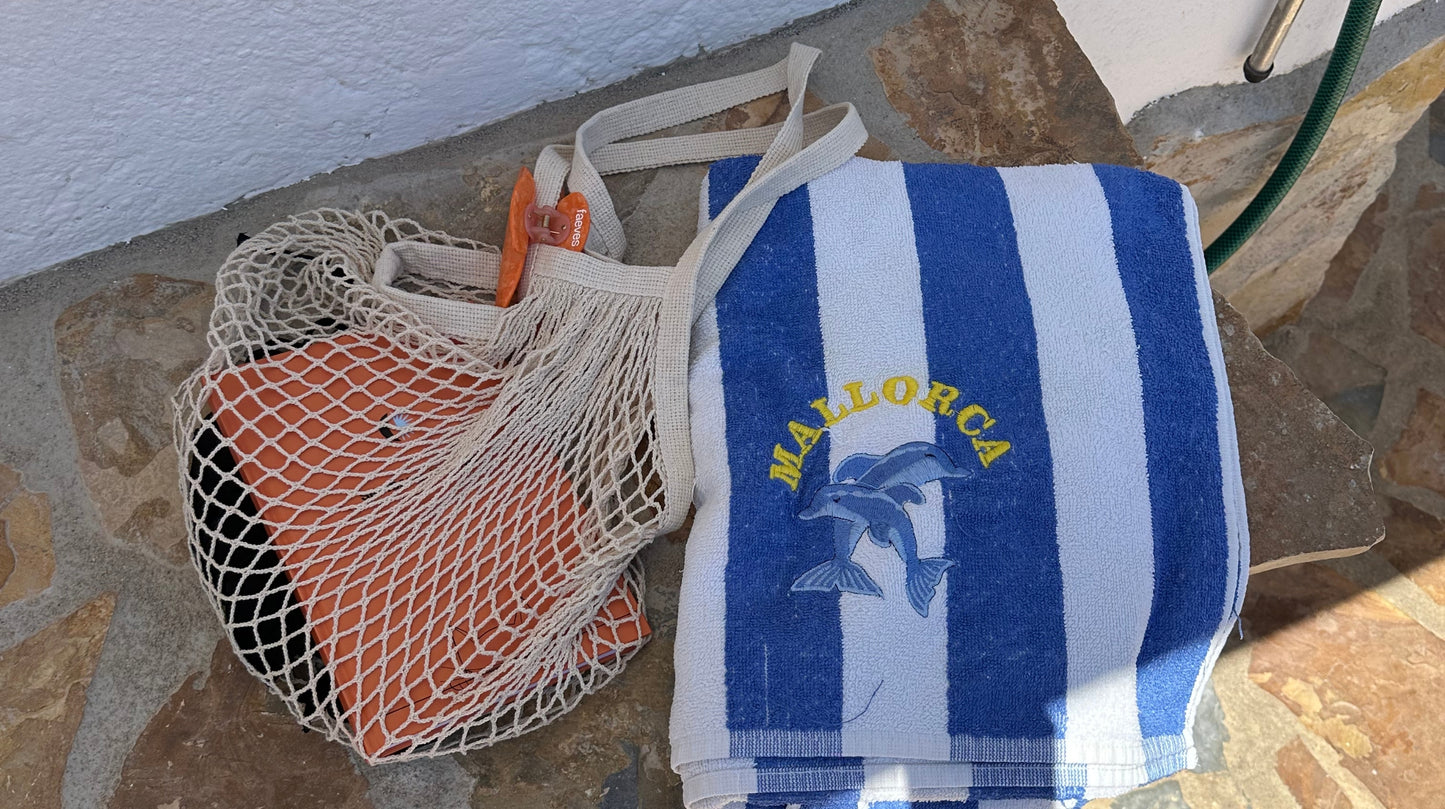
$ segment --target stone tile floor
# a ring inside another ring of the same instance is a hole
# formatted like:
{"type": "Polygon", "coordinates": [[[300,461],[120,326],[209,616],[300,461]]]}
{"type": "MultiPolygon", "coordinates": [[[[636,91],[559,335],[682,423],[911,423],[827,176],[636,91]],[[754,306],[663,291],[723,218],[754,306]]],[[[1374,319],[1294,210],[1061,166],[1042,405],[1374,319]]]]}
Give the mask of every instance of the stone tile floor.
{"type": "Polygon", "coordinates": [[[1228,644],[1213,678],[1213,704],[1201,715],[1202,766],[1110,801],[1093,802],[1088,809],[1174,807],[1403,808],[1445,806],[1445,712],[1445,458],[1445,166],[1431,157],[1431,138],[1439,138],[1445,99],[1400,142],[1395,172],[1332,263],[1323,286],[1294,321],[1265,336],[1264,342],[1343,420],[1378,448],[1373,473],[1380,506],[1386,515],[1386,538],[1371,551],[1357,556],[1284,568],[1252,576],[1242,617],[1243,639],[1228,644]]]}
{"type": "MultiPolygon", "coordinates": [[[[277,191],[0,289],[0,747],[0,806],[135,809],[210,807],[676,807],[679,783],[666,764],[677,590],[685,530],[645,550],[654,638],[615,683],[548,728],[491,749],[425,762],[371,768],[296,724],[232,656],[185,560],[167,405],[171,390],[202,357],[213,275],[237,234],[313,206],[380,207],[443,228],[496,241],[514,168],[600,107],[638,93],[628,82],[453,140],[277,191]]],[[[1438,163],[1445,124],[1444,102],[1401,143],[1393,177],[1340,251],[1319,294],[1266,342],[1332,410],[1377,448],[1374,478],[1390,534],[1376,550],[1361,556],[1285,568],[1253,577],[1240,639],[1228,646],[1200,714],[1201,767],[1091,808],[1445,807],[1445,489],[1445,167],[1438,163]]],[[[812,42],[878,42],[823,62],[817,95],[854,98],[881,139],[870,154],[994,163],[1089,160],[1135,163],[1140,159],[1118,121],[1096,113],[1107,98],[1057,17],[1036,16],[1033,34],[998,17],[964,20],[942,3],[867,4],[829,17],[810,31],[812,42]],[[934,91],[962,52],[972,69],[1030,77],[999,97],[934,91]],[[1034,104],[1029,98],[1084,98],[1077,104],[1034,104]]],[[[614,186],[619,208],[638,244],[637,262],[669,260],[685,246],[698,174],[677,171],[624,177],[614,186]]],[[[777,41],[645,79],[647,91],[762,66],[782,51],[777,41]]],[[[713,126],[765,120],[776,112],[765,105],[739,110],[713,126]]]]}

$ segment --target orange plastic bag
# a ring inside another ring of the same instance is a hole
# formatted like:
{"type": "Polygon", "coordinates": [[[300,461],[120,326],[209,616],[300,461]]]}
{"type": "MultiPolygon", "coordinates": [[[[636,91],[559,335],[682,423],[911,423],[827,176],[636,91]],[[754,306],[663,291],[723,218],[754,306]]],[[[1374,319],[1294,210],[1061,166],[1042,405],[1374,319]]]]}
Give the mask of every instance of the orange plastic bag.
{"type": "MultiPolygon", "coordinates": [[[[441,509],[435,531],[419,531],[398,521],[424,519],[425,509],[394,507],[413,477],[437,473],[435,461],[418,452],[442,427],[490,406],[492,382],[423,364],[383,336],[344,334],[241,366],[218,377],[209,402],[264,522],[284,527],[271,538],[332,681],[331,687],[364,753],[381,757],[409,745],[396,739],[443,736],[457,714],[495,710],[499,703],[524,696],[488,687],[484,674],[520,649],[541,617],[553,607],[564,569],[579,554],[578,524],[590,517],[560,465],[510,471],[508,490],[491,493],[508,504],[500,512],[480,510],[472,522],[449,521],[455,509],[441,509]]],[[[580,667],[640,645],[650,633],[638,597],[620,578],[592,630],[581,637],[575,663],[580,667]]],[[[533,687],[544,687],[551,674],[543,667],[530,680],[533,687]]]]}

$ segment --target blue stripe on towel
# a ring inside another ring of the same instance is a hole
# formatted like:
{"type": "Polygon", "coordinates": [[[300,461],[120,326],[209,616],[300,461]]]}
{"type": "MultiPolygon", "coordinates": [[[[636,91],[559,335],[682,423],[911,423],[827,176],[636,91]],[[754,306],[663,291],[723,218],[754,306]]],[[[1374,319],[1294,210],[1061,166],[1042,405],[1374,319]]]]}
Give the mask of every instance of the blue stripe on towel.
{"type": "Polygon", "coordinates": [[[861,796],[858,790],[819,793],[760,793],[749,796],[745,805],[746,809],[784,809],[784,807],[797,807],[801,809],[857,809],[861,796]]]}
{"type": "MultiPolygon", "coordinates": [[[[1150,619],[1138,660],[1137,689],[1141,730],[1144,738],[1182,734],[1186,709],[1200,669],[1218,627],[1224,606],[1229,549],[1225,527],[1215,383],[1205,344],[1181,191],[1178,183],[1159,176],[1112,166],[1095,166],[1112,214],[1116,256],[1137,339],[1142,382],[1150,493],[1155,544],[1155,588],[1150,619]]],[[[1183,764],[1167,761],[1169,773],[1183,764]]]]}
{"type": "Polygon", "coordinates": [[[1012,448],[982,471],[977,450],[953,422],[939,419],[937,442],[959,465],[979,471],[972,479],[946,486],[947,557],[958,562],[948,573],[949,671],[949,725],[955,760],[1053,760],[1065,718],[1049,705],[1062,706],[1067,683],[1061,576],[1055,531],[1052,462],[1041,398],[1035,335],[1008,201],[997,171],[976,166],[905,165],[921,272],[930,371],[932,379],[961,388],[958,406],[978,402],[997,423],[979,438],[1009,440],[1012,448]]]}
{"type": "Polygon", "coordinates": [[[748,797],[747,806],[758,809],[798,805],[814,809],[857,809],[865,779],[863,760],[855,757],[833,758],[774,758],[760,757],[753,762],[758,792],[748,797]]]}
{"type": "MultiPolygon", "coordinates": [[[[796,520],[797,497],[785,484],[769,477],[776,443],[791,449],[787,417],[815,423],[809,403],[827,394],[807,191],[805,186],[783,197],[717,297],[732,495],[726,586],[726,684],[731,756],[763,756],[773,752],[789,755],[836,755],[841,752],[842,646],[838,593],[809,593],[807,598],[794,598],[790,584],[818,562],[819,549],[830,547],[833,527],[825,520],[796,520]]],[[[710,171],[709,214],[715,217],[746,182],[757,158],[743,158],[716,163],[710,171]]],[[[812,491],[828,482],[828,440],[825,434],[805,457],[799,491],[812,491]]]]}
{"type": "Polygon", "coordinates": [[[876,800],[876,802],[868,803],[868,809],[978,809],[978,800],[876,800]]]}

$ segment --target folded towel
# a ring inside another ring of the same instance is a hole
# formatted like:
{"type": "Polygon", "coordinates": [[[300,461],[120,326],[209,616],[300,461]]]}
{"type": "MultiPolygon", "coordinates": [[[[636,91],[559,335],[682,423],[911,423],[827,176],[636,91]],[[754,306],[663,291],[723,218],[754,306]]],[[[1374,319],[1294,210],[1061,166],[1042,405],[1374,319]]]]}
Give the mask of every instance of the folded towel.
{"type": "MultiPolygon", "coordinates": [[[[1119,167],[1079,165],[999,169],[954,165],[910,165],[856,159],[784,197],[695,329],[690,386],[697,506],[680,595],[671,753],[690,808],[741,805],[885,805],[891,801],[1078,801],[1111,795],[1193,765],[1192,723],[1202,689],[1241,603],[1248,558],[1244,503],[1232,411],[1192,200],[1183,186],[1159,176],[1119,167]]],[[[704,214],[714,217],[749,178],[755,157],[715,163],[704,188],[704,214]]]]}

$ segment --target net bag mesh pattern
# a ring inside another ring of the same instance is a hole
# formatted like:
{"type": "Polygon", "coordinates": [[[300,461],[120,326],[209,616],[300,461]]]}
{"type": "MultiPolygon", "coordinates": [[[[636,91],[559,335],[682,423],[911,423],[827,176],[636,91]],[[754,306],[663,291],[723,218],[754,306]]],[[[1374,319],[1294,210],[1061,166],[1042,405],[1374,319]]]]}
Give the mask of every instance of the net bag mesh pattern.
{"type": "Polygon", "coordinates": [[[496,249],[379,214],[321,210],[290,218],[241,243],[219,271],[205,363],[184,382],[172,403],[190,551],[203,585],[242,662],[277,694],[300,723],[350,745],[369,761],[390,761],[486,746],[548,723],[612,678],[648,636],[636,552],[659,530],[666,480],[651,414],[660,299],[538,276],[520,303],[499,311],[489,334],[457,334],[439,330],[372,281],[377,262],[389,245],[422,245],[395,286],[410,293],[482,305],[493,290],[457,282],[459,266],[495,263],[496,249]]]}

